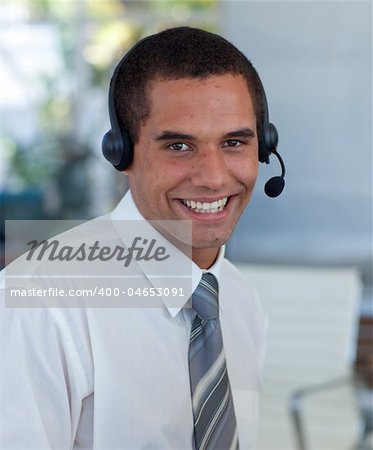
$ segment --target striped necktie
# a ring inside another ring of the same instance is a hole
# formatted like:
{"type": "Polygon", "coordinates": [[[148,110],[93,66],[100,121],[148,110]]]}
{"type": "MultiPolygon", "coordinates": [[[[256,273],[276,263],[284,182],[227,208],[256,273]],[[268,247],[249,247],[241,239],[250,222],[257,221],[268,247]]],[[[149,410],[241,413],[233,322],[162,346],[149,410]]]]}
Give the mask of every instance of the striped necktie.
{"type": "Polygon", "coordinates": [[[194,441],[196,450],[218,449],[222,450],[239,449],[236,421],[225,359],[219,316],[218,295],[218,284],[214,275],[210,273],[205,273],[192,296],[192,307],[196,313],[191,332],[189,352],[189,364],[194,423],[194,441]]]}

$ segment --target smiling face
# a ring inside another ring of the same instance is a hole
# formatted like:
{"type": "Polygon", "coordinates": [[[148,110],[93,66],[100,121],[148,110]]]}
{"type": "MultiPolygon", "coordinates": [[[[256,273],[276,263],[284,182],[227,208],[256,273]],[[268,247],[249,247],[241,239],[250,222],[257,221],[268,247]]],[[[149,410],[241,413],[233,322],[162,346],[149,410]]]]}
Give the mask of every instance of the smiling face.
{"type": "Polygon", "coordinates": [[[134,160],[127,173],[133,198],[141,214],[148,220],[192,220],[193,261],[202,268],[207,268],[213,264],[219,249],[229,238],[252,193],[258,172],[258,142],[256,132],[256,121],[252,100],[244,77],[228,74],[209,77],[205,79],[185,78],[174,80],[154,80],[149,87],[150,114],[140,129],[139,138],[134,150],[134,160]]]}

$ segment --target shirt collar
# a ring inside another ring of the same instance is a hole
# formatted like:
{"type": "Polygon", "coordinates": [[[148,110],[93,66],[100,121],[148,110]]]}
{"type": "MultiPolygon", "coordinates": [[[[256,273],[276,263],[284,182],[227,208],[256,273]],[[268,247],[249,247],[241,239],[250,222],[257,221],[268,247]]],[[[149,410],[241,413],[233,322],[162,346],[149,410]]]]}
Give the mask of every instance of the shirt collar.
{"type": "MultiPolygon", "coordinates": [[[[164,238],[158,231],[151,227],[152,231],[158,242],[166,244],[167,242],[167,247],[178,260],[182,261],[190,268],[191,282],[191,288],[190,293],[194,292],[198,285],[202,277],[203,273],[210,272],[220,281],[222,259],[224,260],[225,246],[222,246],[219,250],[218,256],[213,265],[207,269],[201,269],[191,260],[187,256],[183,254],[171,243],[164,238]]],[[[114,227],[116,221],[131,220],[137,220],[146,221],[138,209],[134,201],[129,189],[115,209],[111,212],[110,216],[114,223],[114,227]]],[[[172,317],[176,316],[189,300],[189,295],[186,295],[184,304],[179,304],[175,307],[172,301],[172,297],[162,296],[162,301],[172,317]]],[[[160,279],[152,278],[148,281],[155,287],[163,288],[163,286],[160,279]]],[[[117,231],[124,243],[128,245],[131,241],[128,240],[128,236],[123,235],[120,230],[117,231]]],[[[147,274],[142,261],[137,262],[146,277],[147,274]]]]}

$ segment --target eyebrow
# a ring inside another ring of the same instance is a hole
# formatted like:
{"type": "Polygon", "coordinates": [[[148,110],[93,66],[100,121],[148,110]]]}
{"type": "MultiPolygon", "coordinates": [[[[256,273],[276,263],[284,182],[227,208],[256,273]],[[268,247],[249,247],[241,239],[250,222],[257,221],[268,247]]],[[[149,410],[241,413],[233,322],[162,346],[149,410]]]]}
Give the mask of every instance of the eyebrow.
{"type": "Polygon", "coordinates": [[[224,136],[224,138],[232,138],[236,137],[249,138],[255,137],[255,134],[253,130],[247,127],[245,127],[234,131],[226,133],[224,136]]]}
{"type": "MultiPolygon", "coordinates": [[[[166,130],[154,137],[156,141],[180,140],[196,140],[195,136],[175,131],[170,131],[166,130]]],[[[244,127],[227,133],[222,137],[226,139],[236,137],[247,138],[251,138],[255,136],[255,134],[253,130],[247,127],[244,127]]]]}
{"type": "Polygon", "coordinates": [[[177,140],[191,140],[195,139],[195,137],[191,135],[182,133],[175,131],[166,131],[168,130],[164,131],[160,134],[155,137],[155,140],[158,141],[177,140]]]}

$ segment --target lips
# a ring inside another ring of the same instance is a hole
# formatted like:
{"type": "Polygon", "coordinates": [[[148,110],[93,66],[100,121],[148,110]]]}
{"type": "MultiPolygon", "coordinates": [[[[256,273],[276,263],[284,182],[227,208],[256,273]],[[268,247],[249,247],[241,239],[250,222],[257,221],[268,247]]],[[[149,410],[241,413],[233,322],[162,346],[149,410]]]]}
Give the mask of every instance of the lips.
{"type": "Polygon", "coordinates": [[[223,198],[219,199],[212,202],[202,202],[191,200],[186,199],[182,199],[181,202],[190,209],[195,212],[200,213],[207,213],[211,214],[213,213],[217,213],[223,210],[226,205],[228,201],[228,196],[223,198]]]}

